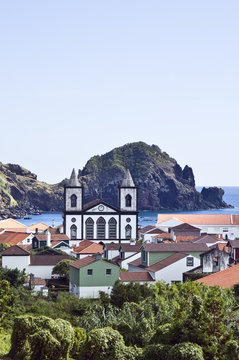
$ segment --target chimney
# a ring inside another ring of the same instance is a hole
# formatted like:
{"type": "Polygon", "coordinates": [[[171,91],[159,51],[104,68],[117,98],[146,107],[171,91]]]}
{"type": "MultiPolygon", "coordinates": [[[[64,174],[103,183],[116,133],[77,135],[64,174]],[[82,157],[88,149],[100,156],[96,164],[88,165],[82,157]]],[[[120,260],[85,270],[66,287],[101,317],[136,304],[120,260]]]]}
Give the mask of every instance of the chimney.
{"type": "Polygon", "coordinates": [[[52,223],[52,228],[56,227],[55,226],[55,222],[53,218],[52,223]]]}
{"type": "Polygon", "coordinates": [[[232,226],[233,224],[233,218],[232,214],[230,214],[230,218],[231,222],[230,220],[232,226]]]}
{"type": "Polygon", "coordinates": [[[49,248],[51,245],[51,235],[49,229],[47,229],[46,234],[46,244],[49,248]]]}

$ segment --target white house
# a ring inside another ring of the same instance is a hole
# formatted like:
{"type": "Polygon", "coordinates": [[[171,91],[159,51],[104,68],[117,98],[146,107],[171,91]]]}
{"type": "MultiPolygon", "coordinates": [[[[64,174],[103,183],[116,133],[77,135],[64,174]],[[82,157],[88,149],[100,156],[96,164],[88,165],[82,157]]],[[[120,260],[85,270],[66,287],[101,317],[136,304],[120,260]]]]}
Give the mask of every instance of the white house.
{"type": "Polygon", "coordinates": [[[168,231],[168,229],[181,224],[186,223],[196,227],[200,229],[202,233],[212,234],[217,235],[226,239],[235,240],[233,239],[239,238],[239,215],[225,214],[177,214],[158,214],[157,227],[164,231],[168,231]]]}
{"type": "Polygon", "coordinates": [[[169,284],[183,281],[183,273],[190,270],[195,267],[200,266],[200,259],[190,254],[176,253],[172,255],[146,268],[146,269],[150,274],[155,281],[164,281],[169,284]]]}
{"type": "Polygon", "coordinates": [[[14,269],[16,268],[21,271],[25,269],[26,274],[33,274],[35,278],[50,279],[52,276],[52,272],[53,268],[56,264],[62,260],[67,259],[71,259],[70,255],[54,253],[50,254],[42,254],[32,255],[26,250],[17,245],[16,245],[9,248],[2,252],[2,267],[9,269],[14,269]]]}

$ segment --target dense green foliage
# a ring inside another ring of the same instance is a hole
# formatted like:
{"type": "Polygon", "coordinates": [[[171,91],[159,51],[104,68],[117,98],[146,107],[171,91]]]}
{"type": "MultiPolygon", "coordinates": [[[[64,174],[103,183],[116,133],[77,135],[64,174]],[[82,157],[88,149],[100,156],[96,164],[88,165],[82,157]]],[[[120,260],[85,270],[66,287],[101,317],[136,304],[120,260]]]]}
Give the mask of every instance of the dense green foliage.
{"type": "Polygon", "coordinates": [[[24,284],[26,278],[26,274],[24,270],[22,271],[18,270],[17,268],[15,269],[0,268],[0,280],[7,280],[10,284],[12,286],[17,288],[18,287],[24,284]]]}
{"type": "Polygon", "coordinates": [[[218,287],[208,287],[198,283],[189,282],[181,284],[166,285],[165,283],[159,282],[149,288],[137,284],[123,285],[117,282],[110,297],[102,294],[99,300],[79,299],[68,293],[60,293],[56,300],[50,296],[46,299],[36,296],[31,296],[31,291],[20,288],[9,287],[9,282],[2,280],[0,284],[0,306],[2,317],[2,327],[13,331],[12,338],[11,359],[54,359],[53,355],[61,348],[62,354],[60,359],[65,359],[69,356],[75,360],[105,360],[109,359],[134,360],[204,360],[238,360],[239,346],[239,331],[237,303],[234,292],[230,290],[223,290],[218,287]]]}
{"type": "Polygon", "coordinates": [[[62,260],[57,264],[55,265],[52,271],[52,274],[57,274],[62,277],[65,277],[68,281],[69,279],[69,271],[70,273],[69,266],[70,262],[72,262],[72,260],[68,259],[64,259],[66,260],[62,260]]]}
{"type": "Polygon", "coordinates": [[[69,322],[60,319],[54,320],[43,316],[39,317],[26,316],[16,317],[14,324],[11,341],[11,349],[9,355],[17,360],[38,360],[40,359],[55,360],[57,355],[57,360],[64,360],[69,358],[69,353],[73,345],[74,337],[74,332],[69,322]]]}

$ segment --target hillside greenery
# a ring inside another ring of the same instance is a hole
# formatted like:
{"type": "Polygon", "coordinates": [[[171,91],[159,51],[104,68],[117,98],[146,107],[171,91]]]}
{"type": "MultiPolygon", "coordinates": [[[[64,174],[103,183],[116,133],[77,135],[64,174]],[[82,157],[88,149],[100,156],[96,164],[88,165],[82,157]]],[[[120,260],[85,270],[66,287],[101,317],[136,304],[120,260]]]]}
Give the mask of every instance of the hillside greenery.
{"type": "Polygon", "coordinates": [[[96,359],[105,360],[109,359],[122,360],[152,360],[156,359],[177,360],[229,360],[238,359],[239,342],[238,305],[237,298],[232,290],[223,290],[218,287],[208,287],[198,283],[189,282],[169,285],[159,282],[149,287],[136,284],[123,285],[119,281],[115,284],[112,295],[108,296],[102,293],[98,300],[78,299],[67,292],[59,293],[57,298],[50,293],[48,297],[43,298],[39,295],[33,296],[30,291],[20,286],[14,287],[6,280],[0,280],[0,316],[1,324],[0,341],[0,358],[4,358],[24,360],[31,359],[54,359],[55,353],[59,354],[59,359],[90,360],[96,359]]]}

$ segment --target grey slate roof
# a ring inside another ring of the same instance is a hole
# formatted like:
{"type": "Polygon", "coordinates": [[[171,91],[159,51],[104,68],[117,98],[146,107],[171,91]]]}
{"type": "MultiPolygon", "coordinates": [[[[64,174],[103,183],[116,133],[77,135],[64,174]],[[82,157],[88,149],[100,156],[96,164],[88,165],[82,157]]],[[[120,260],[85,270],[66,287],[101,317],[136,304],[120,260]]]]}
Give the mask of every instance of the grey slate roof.
{"type": "Polygon", "coordinates": [[[135,187],[134,181],[133,180],[129,169],[127,169],[125,177],[122,182],[122,185],[120,186],[125,187],[135,187]]]}
{"type": "Polygon", "coordinates": [[[81,186],[81,184],[79,180],[76,175],[75,170],[76,169],[73,169],[71,175],[71,176],[68,182],[67,181],[67,186],[70,187],[77,187],[81,186]]]}
{"type": "Polygon", "coordinates": [[[192,252],[204,252],[208,250],[208,246],[205,244],[200,244],[194,243],[188,242],[190,243],[185,242],[181,243],[182,242],[178,243],[168,243],[148,244],[143,244],[142,247],[146,250],[144,251],[153,252],[187,252],[185,253],[192,252]]]}

